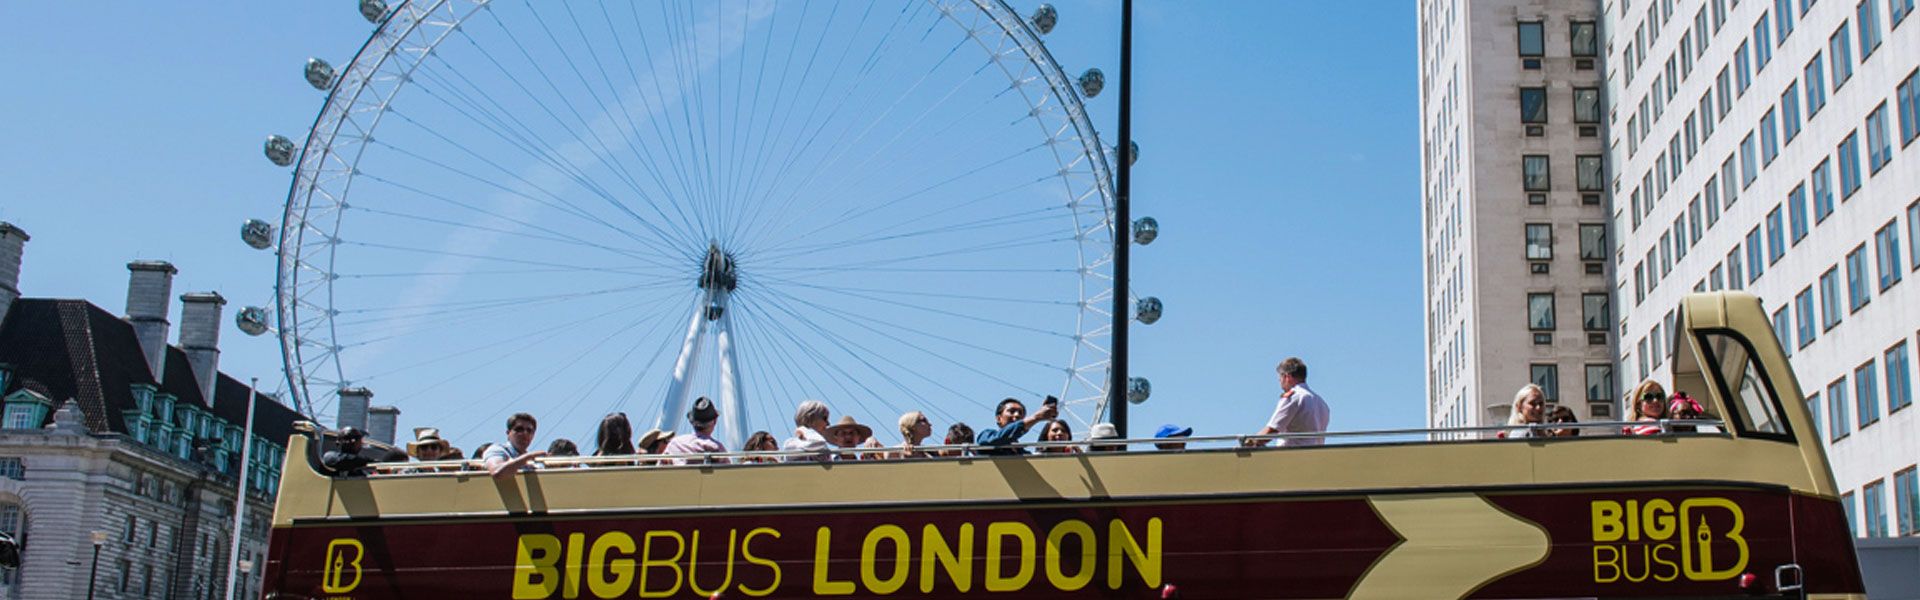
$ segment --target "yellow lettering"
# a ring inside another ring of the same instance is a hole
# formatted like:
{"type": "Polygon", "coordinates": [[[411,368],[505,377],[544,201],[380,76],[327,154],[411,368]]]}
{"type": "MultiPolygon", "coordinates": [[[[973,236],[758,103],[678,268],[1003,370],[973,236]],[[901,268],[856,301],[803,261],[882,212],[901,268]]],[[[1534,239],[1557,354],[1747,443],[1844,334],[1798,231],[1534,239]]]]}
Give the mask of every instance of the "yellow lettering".
{"type": "Polygon", "coordinates": [[[1069,519],[1055,526],[1049,533],[1046,540],[1046,572],[1049,580],[1057,589],[1068,592],[1080,590],[1091,582],[1097,562],[1094,531],[1090,525],[1083,521],[1069,519]],[[1067,536],[1078,537],[1080,562],[1077,573],[1066,575],[1061,563],[1065,554],[1062,543],[1067,536]]]}
{"type": "Polygon", "coordinates": [[[817,595],[849,595],[855,592],[856,586],[850,581],[831,581],[828,572],[829,565],[830,531],[828,527],[823,526],[818,529],[816,540],[816,553],[814,561],[813,586],[813,592],[817,595]]]}
{"type": "Polygon", "coordinates": [[[712,589],[704,589],[699,586],[697,575],[697,566],[701,563],[699,549],[700,531],[696,529],[692,535],[692,542],[689,554],[688,577],[688,586],[698,595],[704,597],[710,597],[727,589],[732,582],[734,557],[734,544],[737,530],[730,530],[727,548],[727,555],[725,577],[720,585],[712,589]]]}
{"type": "Polygon", "coordinates": [[[1144,551],[1120,519],[1111,519],[1109,526],[1109,539],[1107,580],[1110,589],[1118,589],[1123,585],[1124,577],[1121,566],[1123,556],[1130,560],[1148,587],[1158,588],[1161,584],[1162,538],[1162,521],[1156,517],[1149,519],[1147,529],[1147,543],[1144,551]]]}
{"type": "Polygon", "coordinates": [[[675,531],[648,531],[643,538],[639,580],[639,596],[645,598],[654,598],[671,597],[679,591],[684,573],[678,562],[686,550],[686,540],[675,531]],[[661,591],[653,591],[648,585],[648,575],[657,567],[669,569],[673,572],[671,587],[661,591]],[[674,549],[671,557],[656,560],[653,551],[655,538],[664,538],[672,540],[674,549]]]}
{"type": "Polygon", "coordinates": [[[1733,523],[1722,535],[1725,540],[1732,543],[1737,553],[1737,558],[1728,569],[1715,569],[1713,558],[1713,533],[1704,515],[1697,520],[1696,534],[1690,540],[1685,538],[1683,531],[1682,560],[1687,578],[1694,580],[1722,580],[1732,578],[1744,570],[1749,560],[1747,543],[1741,535],[1744,528],[1744,515],[1738,505],[1726,498],[1690,498],[1681,503],[1679,512],[1682,526],[1696,522],[1692,516],[1695,509],[1706,507],[1715,507],[1727,510],[1733,523]]]}
{"type": "Polygon", "coordinates": [[[862,581],[869,591],[882,595],[892,594],[904,585],[910,569],[909,552],[910,541],[905,531],[900,527],[888,524],[876,527],[870,531],[863,542],[861,557],[861,573],[862,581]],[[894,544],[893,571],[885,580],[877,576],[878,546],[882,541],[890,541],[894,544]]]}
{"type": "Polygon", "coordinates": [[[1676,531],[1677,527],[1673,516],[1674,508],[1671,502],[1664,499],[1655,499],[1647,502],[1643,509],[1642,528],[1647,539],[1664,541],[1670,539],[1676,531]]]}
{"type": "Polygon", "coordinates": [[[959,546],[957,552],[950,546],[935,525],[929,524],[923,527],[922,553],[920,560],[920,588],[923,593],[931,593],[935,587],[934,566],[937,559],[960,593],[970,591],[973,543],[973,524],[960,525],[959,546]]]}
{"type": "Polygon", "coordinates": [[[781,578],[781,574],[779,566],[776,562],[754,556],[751,551],[750,544],[755,537],[761,535],[769,535],[775,539],[780,537],[779,531],[769,528],[761,527],[750,530],[741,540],[741,555],[747,562],[767,567],[772,573],[772,581],[766,588],[757,590],[747,587],[744,583],[739,586],[740,591],[748,596],[763,597],[772,593],[779,585],[781,578]]]}
{"type": "Polygon", "coordinates": [[[1625,530],[1622,507],[1618,502],[1601,500],[1592,502],[1593,542],[1609,542],[1619,540],[1624,536],[1625,530]]]}
{"type": "Polygon", "coordinates": [[[613,531],[599,536],[592,544],[588,561],[589,576],[588,583],[589,589],[596,597],[609,598],[626,594],[633,581],[635,566],[632,558],[617,558],[609,560],[609,553],[616,552],[629,557],[636,549],[634,541],[627,533],[613,531]],[[607,571],[614,575],[611,580],[606,579],[607,571]]]}
{"type": "Polygon", "coordinates": [[[1642,544],[1624,548],[1621,554],[1621,565],[1624,578],[1630,582],[1644,582],[1651,574],[1650,551],[1647,545],[1642,544]],[[1631,557],[1636,549],[1641,554],[1643,567],[1642,572],[1636,576],[1631,569],[1631,557]]]}
{"type": "Polygon", "coordinates": [[[1013,591],[1022,589],[1031,581],[1035,567],[1034,545],[1035,541],[1033,532],[1027,525],[1017,522],[994,522],[987,527],[986,538],[987,559],[984,586],[987,591],[1013,591]],[[1004,564],[1002,559],[1004,540],[1009,537],[1018,541],[1020,548],[1016,557],[1020,566],[1011,577],[1003,575],[1004,564]]]}
{"type": "Polygon", "coordinates": [[[1669,582],[1676,580],[1681,572],[1679,564],[1673,561],[1671,557],[1663,557],[1660,552],[1665,549],[1670,555],[1676,549],[1673,543],[1666,543],[1653,546],[1651,551],[1652,561],[1655,565],[1668,567],[1670,571],[1665,575],[1654,573],[1653,577],[1656,581],[1669,582]]]}
{"type": "Polygon", "coordinates": [[[1638,500],[1627,500],[1625,511],[1626,529],[1626,539],[1629,541],[1636,541],[1640,539],[1640,529],[1638,504],[1638,500]]]}
{"type": "Polygon", "coordinates": [[[514,599],[537,599],[550,597],[559,587],[559,571],[556,566],[560,558],[561,543],[558,537],[547,534],[528,534],[519,536],[516,555],[515,575],[512,593],[514,599]]]}
{"type": "Polygon", "coordinates": [[[1594,582],[1599,583],[1612,583],[1620,579],[1621,569],[1619,565],[1620,555],[1619,549],[1613,546],[1597,545],[1593,547],[1594,563],[1594,582]],[[1610,569],[1611,573],[1603,577],[1602,572],[1603,567],[1610,569]],[[1603,552],[1610,555],[1606,558],[1602,558],[1603,552]]]}
{"type": "Polygon", "coordinates": [[[563,581],[563,596],[568,599],[579,598],[580,583],[585,537],[585,533],[573,533],[568,536],[567,550],[565,556],[565,577],[563,581]]]}

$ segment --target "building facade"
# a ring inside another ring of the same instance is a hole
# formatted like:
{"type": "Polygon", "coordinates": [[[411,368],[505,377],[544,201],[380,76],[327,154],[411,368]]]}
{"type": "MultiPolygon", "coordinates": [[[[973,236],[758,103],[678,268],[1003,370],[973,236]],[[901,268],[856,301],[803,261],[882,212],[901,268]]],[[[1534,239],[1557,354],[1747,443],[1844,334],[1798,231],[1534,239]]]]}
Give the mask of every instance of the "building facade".
{"type": "MultiPolygon", "coordinates": [[[[0,222],[0,528],[21,540],[21,568],[0,570],[0,599],[141,598],[211,599],[224,597],[232,539],[239,535],[242,564],[262,565],[286,438],[300,415],[217,370],[222,299],[214,293],[181,295],[179,344],[168,344],[173,267],[163,262],[133,262],[125,318],[86,301],[19,297],[18,280],[26,233],[0,222]],[[243,432],[250,405],[254,416],[251,438],[243,432]],[[238,482],[243,459],[249,466],[246,486],[238,482]],[[239,532],[233,530],[235,511],[245,511],[239,532]]],[[[259,596],[258,570],[242,570],[238,582],[242,598],[259,596]]]]}
{"type": "Polygon", "coordinates": [[[1920,486],[1914,471],[1920,459],[1920,417],[1912,407],[1920,317],[1920,261],[1920,112],[1915,71],[1920,61],[1920,23],[1913,0],[1608,0],[1604,7],[1608,73],[1613,200],[1614,260],[1623,388],[1642,378],[1670,381],[1674,309],[1684,293],[1741,288],[1758,296],[1772,316],[1777,339],[1791,354],[1796,375],[1821,431],[1796,433],[1823,436],[1857,533],[1871,537],[1914,534],[1920,526],[1920,486]]]}
{"type": "Polygon", "coordinates": [[[1505,423],[1516,391],[1529,382],[1540,384],[1551,402],[1572,407],[1582,420],[1617,418],[1611,287],[1604,168],[1605,134],[1599,4],[1592,0],[1422,0],[1419,4],[1423,243],[1429,426],[1450,427],[1505,423]]]}

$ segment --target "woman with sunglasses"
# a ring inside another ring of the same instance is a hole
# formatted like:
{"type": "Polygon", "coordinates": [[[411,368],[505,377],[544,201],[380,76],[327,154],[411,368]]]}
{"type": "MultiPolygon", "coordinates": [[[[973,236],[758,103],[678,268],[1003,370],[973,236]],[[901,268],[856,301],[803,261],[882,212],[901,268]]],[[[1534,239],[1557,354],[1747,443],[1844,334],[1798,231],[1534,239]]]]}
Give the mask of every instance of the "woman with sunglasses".
{"type": "Polygon", "coordinates": [[[1629,397],[1633,400],[1628,419],[1636,424],[1623,428],[1623,433],[1631,435],[1652,435],[1664,433],[1658,421],[1667,418],[1668,400],[1663,387],[1657,381],[1647,380],[1637,386],[1629,397]]]}
{"type": "Polygon", "coordinates": [[[890,453],[888,458],[919,458],[929,456],[928,452],[919,449],[932,434],[932,424],[922,411],[911,411],[902,415],[898,421],[898,427],[904,441],[901,445],[899,453],[890,453]]]}
{"type": "Polygon", "coordinates": [[[1499,432],[1496,438],[1521,438],[1546,437],[1550,435],[1548,430],[1535,428],[1527,428],[1528,426],[1544,424],[1547,411],[1544,389],[1538,385],[1529,383],[1516,392],[1507,426],[1515,428],[1499,432]]]}

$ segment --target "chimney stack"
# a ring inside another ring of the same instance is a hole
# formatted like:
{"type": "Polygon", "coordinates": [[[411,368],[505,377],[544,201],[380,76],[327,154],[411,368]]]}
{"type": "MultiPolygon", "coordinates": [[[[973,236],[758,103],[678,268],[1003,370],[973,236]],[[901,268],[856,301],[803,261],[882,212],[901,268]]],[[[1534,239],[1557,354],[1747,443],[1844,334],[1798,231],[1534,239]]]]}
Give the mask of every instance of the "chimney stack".
{"type": "Polygon", "coordinates": [[[186,354],[204,400],[210,408],[215,404],[214,385],[217,380],[219,355],[218,342],[223,306],[226,301],[216,292],[187,293],[179,297],[183,304],[179,343],[186,354]]]}
{"type": "Polygon", "coordinates": [[[151,374],[156,382],[164,379],[164,362],[170,329],[168,317],[170,310],[172,282],[177,269],[168,262],[140,260],[128,263],[127,267],[131,273],[128,289],[126,316],[133,327],[151,374]]]}
{"type": "Polygon", "coordinates": [[[355,427],[364,431],[368,429],[368,417],[370,400],[374,393],[363,387],[342,388],[338,393],[339,399],[337,414],[337,428],[355,427]]]}
{"type": "Polygon", "coordinates": [[[0,322],[3,322],[14,300],[19,298],[19,277],[21,270],[24,245],[30,238],[26,232],[8,222],[0,221],[0,322]]]}
{"type": "Polygon", "coordinates": [[[394,444],[395,431],[397,427],[397,421],[400,411],[396,406],[373,406],[368,409],[367,425],[366,430],[369,438],[391,445],[394,444]]]}

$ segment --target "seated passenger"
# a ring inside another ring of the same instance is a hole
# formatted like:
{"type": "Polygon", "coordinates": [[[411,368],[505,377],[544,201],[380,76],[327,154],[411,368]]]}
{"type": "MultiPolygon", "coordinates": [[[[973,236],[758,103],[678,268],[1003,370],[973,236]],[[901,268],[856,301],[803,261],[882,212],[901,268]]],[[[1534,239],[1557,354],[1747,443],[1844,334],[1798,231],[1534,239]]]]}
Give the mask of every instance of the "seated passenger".
{"type": "MultiPolygon", "coordinates": [[[[663,453],[680,455],[693,454],[723,453],[727,451],[723,444],[711,436],[720,415],[708,398],[700,397],[695,402],[687,417],[694,430],[690,433],[671,438],[663,453]]],[[[689,464],[688,459],[676,459],[674,464],[689,464]]],[[[725,458],[715,458],[712,462],[727,463],[725,458]]]]}
{"type": "Polygon", "coordinates": [[[927,453],[918,449],[932,433],[932,426],[929,420],[922,411],[910,411],[901,416],[898,423],[903,440],[896,458],[909,458],[926,457],[927,453]]]}
{"type": "MultiPolygon", "coordinates": [[[[1548,422],[1554,424],[1578,424],[1577,419],[1573,410],[1565,405],[1561,405],[1554,408],[1548,418],[1548,422]]],[[[1580,435],[1580,427],[1567,427],[1551,430],[1551,435],[1555,437],[1574,437],[1580,435]]]]}
{"type": "Polygon", "coordinates": [[[1040,410],[1028,415],[1023,403],[1013,398],[1006,398],[996,406],[996,419],[997,427],[980,431],[976,438],[976,444],[989,447],[980,453],[987,455],[1024,455],[1024,450],[1013,446],[1034,424],[1054,418],[1058,410],[1056,404],[1044,404],[1040,410]]]}
{"type": "MultiPolygon", "coordinates": [[[[776,452],[780,449],[778,441],[767,431],[762,430],[753,432],[745,441],[742,450],[748,452],[776,452]]],[[[769,463],[778,461],[777,457],[769,456],[750,456],[742,459],[742,463],[769,463]]]]}
{"type": "Polygon", "coordinates": [[[872,437],[872,431],[870,427],[858,423],[856,419],[850,415],[843,415],[839,422],[826,430],[826,436],[840,452],[837,456],[837,460],[858,460],[870,457],[862,453],[847,452],[855,449],[876,446],[868,445],[872,437]]]}
{"type": "Polygon", "coordinates": [[[1667,399],[1664,389],[1657,381],[1647,380],[1637,386],[1629,396],[1632,403],[1628,419],[1636,423],[1623,428],[1623,433],[1631,435],[1652,435],[1662,433],[1662,428],[1658,421],[1665,419],[1668,406],[1667,399]]]}
{"type": "MultiPolygon", "coordinates": [[[[1106,440],[1116,440],[1120,439],[1117,429],[1112,423],[1096,423],[1090,429],[1088,442],[1098,442],[1106,440]]],[[[1119,452],[1127,450],[1125,444],[1104,444],[1092,443],[1088,449],[1093,452],[1119,452]]]]}
{"type": "MultiPolygon", "coordinates": [[[[645,434],[641,435],[636,444],[640,454],[647,455],[663,455],[668,444],[675,435],[674,431],[651,428],[645,434]]],[[[661,460],[644,460],[640,464],[660,464],[661,460]]]]}
{"type": "MultiPolygon", "coordinates": [[[[1070,427],[1064,420],[1056,419],[1047,423],[1042,429],[1040,436],[1040,442],[1068,442],[1073,441],[1072,434],[1070,427]]],[[[1080,448],[1073,446],[1050,446],[1039,449],[1041,453],[1063,453],[1068,454],[1081,452],[1080,448]]]]}
{"type": "Polygon", "coordinates": [[[429,427],[415,427],[416,439],[407,443],[407,453],[416,460],[423,462],[432,462],[453,459],[449,455],[456,451],[449,443],[441,437],[437,428],[429,427]]]}
{"type": "Polygon", "coordinates": [[[1516,429],[1501,430],[1496,434],[1496,438],[1525,438],[1546,437],[1550,435],[1546,429],[1519,429],[1526,426],[1545,424],[1546,404],[1543,387],[1530,383],[1520,388],[1515,395],[1507,425],[1516,429]]]}
{"type": "MultiPolygon", "coordinates": [[[[1676,420],[1698,420],[1706,418],[1705,412],[1700,404],[1683,391],[1677,391],[1672,394],[1671,399],[1667,412],[1668,418],[1676,420]]],[[[1677,432],[1697,432],[1697,425],[1671,425],[1670,430],[1677,432]]]]}
{"type": "Polygon", "coordinates": [[[599,425],[596,434],[594,457],[623,456],[636,454],[635,446],[632,440],[632,427],[624,412],[605,415],[599,425]]]}
{"type": "Polygon", "coordinates": [[[786,461],[816,461],[829,460],[830,445],[825,431],[829,426],[830,411],[822,401],[808,400],[798,405],[794,418],[796,426],[793,437],[786,440],[782,446],[782,450],[814,453],[818,456],[807,456],[785,457],[786,461]]]}
{"type": "MultiPolygon", "coordinates": [[[[578,457],[579,455],[577,444],[569,439],[565,438],[557,438],[549,445],[548,454],[552,457],[578,457]]],[[[576,463],[564,465],[569,468],[579,467],[580,465],[576,463]]]]}
{"type": "MultiPolygon", "coordinates": [[[[962,421],[951,425],[943,440],[943,444],[949,446],[965,446],[973,443],[975,436],[974,430],[962,421]]],[[[939,451],[938,456],[949,457],[964,456],[972,454],[970,450],[955,448],[939,451]]]]}
{"type": "MultiPolygon", "coordinates": [[[[1173,440],[1190,437],[1193,431],[1191,427],[1182,427],[1172,424],[1164,424],[1156,432],[1153,438],[1173,440]]],[[[1156,442],[1155,447],[1160,450],[1185,450],[1187,443],[1183,441],[1169,441],[1167,442],[1156,442]]]]}
{"type": "Polygon", "coordinates": [[[322,464],[336,476],[345,477],[364,477],[373,472],[369,466],[373,461],[361,455],[364,448],[364,434],[360,429],[353,427],[345,427],[336,435],[337,445],[335,450],[325,452],[322,457],[322,464]]]}
{"type": "Polygon", "coordinates": [[[507,477],[521,471],[530,471],[534,469],[533,461],[548,454],[543,450],[529,450],[534,439],[538,423],[532,415],[525,413],[517,413],[509,417],[507,422],[506,443],[489,445],[481,458],[483,468],[487,470],[490,476],[496,479],[507,477]]]}

